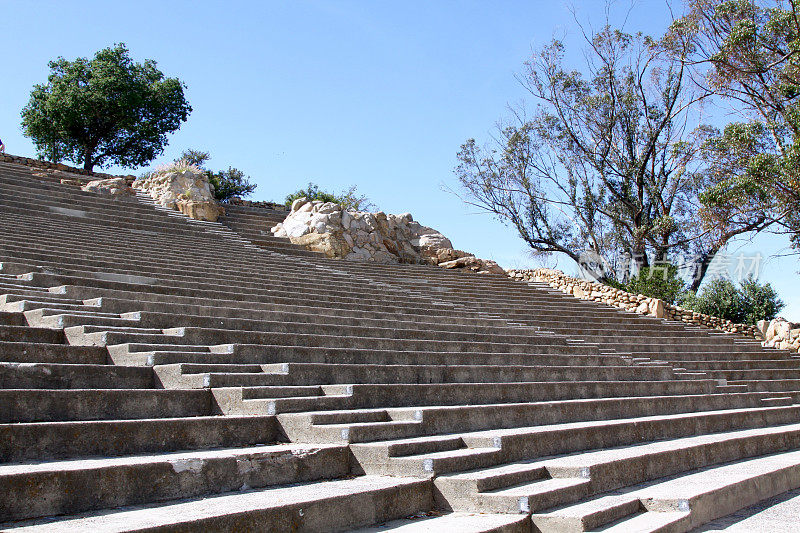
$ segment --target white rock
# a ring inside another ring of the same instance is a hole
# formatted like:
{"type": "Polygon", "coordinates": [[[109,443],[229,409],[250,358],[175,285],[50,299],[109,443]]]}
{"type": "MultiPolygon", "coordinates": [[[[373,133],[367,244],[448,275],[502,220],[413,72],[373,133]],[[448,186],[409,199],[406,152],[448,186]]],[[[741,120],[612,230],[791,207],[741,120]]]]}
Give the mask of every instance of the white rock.
{"type": "Polygon", "coordinates": [[[93,180],[80,188],[84,191],[112,196],[112,198],[122,198],[135,196],[134,190],[129,186],[124,178],[112,178],[106,179],[93,180]]]}
{"type": "Polygon", "coordinates": [[[134,181],[132,188],[146,192],[159,204],[165,207],[173,209],[179,209],[189,216],[203,220],[215,221],[224,211],[217,203],[213,195],[212,187],[206,173],[195,167],[190,167],[183,170],[172,170],[176,167],[168,167],[162,171],[158,171],[134,181]]]}
{"type": "Polygon", "coordinates": [[[460,251],[453,250],[451,241],[435,229],[419,225],[408,212],[400,215],[349,211],[343,210],[340,205],[331,202],[311,201],[299,199],[292,204],[292,210],[283,223],[272,227],[273,234],[287,237],[295,243],[318,251],[322,250],[330,257],[343,257],[355,260],[366,260],[383,263],[392,262],[401,262],[439,264],[458,258],[469,256],[469,260],[462,260],[449,268],[464,268],[480,273],[506,274],[495,262],[482,260],[460,251]]]}
{"type": "MultiPolygon", "coordinates": [[[[311,218],[310,213],[307,211],[303,212],[298,210],[298,212],[306,215],[294,218],[288,217],[283,224],[283,228],[288,237],[299,237],[310,232],[311,228],[308,224],[311,218]]],[[[300,208],[303,209],[304,206],[300,208]]]]}
{"type": "Polygon", "coordinates": [[[767,330],[765,336],[767,340],[772,340],[776,338],[781,339],[787,339],[793,325],[781,317],[772,320],[767,330]]]}
{"type": "Polygon", "coordinates": [[[271,230],[274,236],[279,237],[285,238],[289,236],[288,235],[283,226],[283,223],[279,223],[278,225],[274,226],[271,230]]]}
{"type": "Polygon", "coordinates": [[[308,199],[306,197],[302,197],[293,201],[291,205],[291,212],[295,212],[296,211],[302,206],[307,203],[308,203],[308,199]]]}
{"type": "Polygon", "coordinates": [[[317,210],[318,213],[327,214],[336,212],[341,210],[341,205],[331,202],[327,202],[319,206],[317,210]]]}

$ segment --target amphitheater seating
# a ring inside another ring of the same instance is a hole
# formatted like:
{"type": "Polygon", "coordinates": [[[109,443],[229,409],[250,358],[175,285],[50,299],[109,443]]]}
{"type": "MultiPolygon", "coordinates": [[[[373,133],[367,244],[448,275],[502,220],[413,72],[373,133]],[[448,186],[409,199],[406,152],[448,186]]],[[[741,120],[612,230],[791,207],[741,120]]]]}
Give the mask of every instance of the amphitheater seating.
{"type": "Polygon", "coordinates": [[[59,182],[60,176],[20,165],[0,162],[0,529],[12,531],[438,531],[684,531],[800,486],[800,359],[747,339],[621,311],[561,294],[544,285],[419,265],[385,265],[330,260],[272,236],[268,229],[283,218],[281,211],[231,206],[219,223],[198,222],[156,206],[146,198],[114,201],[59,182]]]}

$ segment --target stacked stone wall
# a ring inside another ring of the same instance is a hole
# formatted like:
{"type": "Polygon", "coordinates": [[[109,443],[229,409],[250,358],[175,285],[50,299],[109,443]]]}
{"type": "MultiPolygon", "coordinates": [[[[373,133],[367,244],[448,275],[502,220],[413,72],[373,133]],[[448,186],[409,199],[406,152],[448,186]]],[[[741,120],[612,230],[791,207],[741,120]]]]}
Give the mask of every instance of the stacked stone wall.
{"type": "Polygon", "coordinates": [[[131,182],[136,178],[133,176],[119,176],[105,173],[90,171],[83,169],[66,165],[62,163],[57,163],[4,153],[0,153],[0,162],[15,163],[45,170],[52,170],[65,172],[82,175],[89,177],[107,179],[121,177],[125,178],[127,182],[131,182]]]}
{"type": "Polygon", "coordinates": [[[679,321],[689,324],[741,335],[759,340],[765,339],[762,331],[756,326],[745,324],[737,324],[725,319],[704,314],[667,303],[662,300],[628,292],[596,282],[589,281],[569,276],[558,270],[542,268],[530,270],[508,270],[509,277],[521,281],[534,281],[547,283],[555,289],[580,299],[598,302],[639,314],[679,321]]]}

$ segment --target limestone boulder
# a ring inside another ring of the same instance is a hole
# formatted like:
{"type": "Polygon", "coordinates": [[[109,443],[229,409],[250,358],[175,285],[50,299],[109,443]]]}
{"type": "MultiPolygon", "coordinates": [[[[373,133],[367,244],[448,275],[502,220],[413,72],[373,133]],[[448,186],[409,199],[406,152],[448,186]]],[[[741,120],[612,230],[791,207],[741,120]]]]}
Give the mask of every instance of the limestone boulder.
{"type": "Polygon", "coordinates": [[[291,238],[291,242],[304,247],[309,250],[325,254],[328,258],[341,258],[345,257],[351,252],[352,248],[344,238],[342,232],[332,232],[330,233],[307,233],[301,236],[291,238]]]}
{"type": "Polygon", "coordinates": [[[134,181],[133,187],[150,195],[159,205],[180,211],[188,216],[199,220],[216,221],[224,212],[215,199],[213,192],[213,187],[209,181],[207,174],[198,168],[190,165],[170,165],[134,181]]]}
{"type": "Polygon", "coordinates": [[[462,268],[467,269],[480,274],[496,274],[505,275],[505,270],[500,267],[497,263],[493,261],[480,259],[470,255],[453,260],[440,263],[439,266],[447,269],[462,268]]]}
{"type": "Polygon", "coordinates": [[[176,204],[177,210],[187,216],[196,220],[210,221],[215,222],[221,216],[225,214],[224,209],[215,201],[197,201],[185,199],[177,199],[176,204]]]}
{"type": "Polygon", "coordinates": [[[285,238],[310,250],[324,253],[329,257],[384,263],[426,263],[451,268],[464,268],[479,273],[505,274],[504,270],[494,262],[479,259],[465,252],[453,249],[452,242],[439,231],[416,222],[408,212],[398,215],[381,212],[374,213],[344,210],[341,205],[332,202],[310,201],[306,198],[299,198],[292,203],[290,212],[285,220],[271,228],[273,235],[285,238]]]}
{"type": "Polygon", "coordinates": [[[302,197],[293,201],[290,211],[293,212],[297,211],[297,210],[305,204],[308,203],[308,199],[306,197],[302,197]]]}
{"type": "Polygon", "coordinates": [[[788,339],[790,332],[793,328],[792,324],[782,317],[778,317],[770,322],[765,335],[767,341],[772,341],[777,338],[779,340],[788,339]]]}
{"type": "Polygon", "coordinates": [[[128,184],[124,178],[112,178],[108,179],[101,179],[91,181],[81,187],[83,191],[104,195],[116,199],[130,198],[135,196],[135,192],[128,184]]]}
{"type": "Polygon", "coordinates": [[[657,318],[664,318],[666,313],[665,312],[665,302],[662,300],[656,298],[652,298],[649,303],[648,308],[648,314],[657,318]]]}

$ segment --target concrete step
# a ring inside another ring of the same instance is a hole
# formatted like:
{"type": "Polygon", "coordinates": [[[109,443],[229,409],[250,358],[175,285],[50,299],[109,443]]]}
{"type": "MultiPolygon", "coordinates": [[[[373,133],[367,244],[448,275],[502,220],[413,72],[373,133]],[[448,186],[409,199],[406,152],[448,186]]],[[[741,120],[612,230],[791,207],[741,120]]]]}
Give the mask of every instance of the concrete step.
{"type": "Polygon", "coordinates": [[[7,326],[27,326],[24,316],[19,313],[5,312],[0,311],[0,325],[7,326]]]}
{"type": "Polygon", "coordinates": [[[65,460],[0,466],[0,489],[5,495],[0,504],[0,520],[9,521],[178,499],[285,484],[341,478],[349,473],[349,457],[346,447],[329,445],[304,446],[294,443],[244,448],[234,448],[106,458],[65,460]]]}
{"type": "Polygon", "coordinates": [[[0,389],[6,388],[55,389],[140,388],[152,388],[154,384],[154,377],[151,369],[138,367],[128,367],[109,365],[98,365],[47,363],[13,363],[5,362],[0,364],[0,389]]]}
{"type": "Polygon", "coordinates": [[[122,364],[146,364],[150,366],[180,363],[209,364],[249,364],[258,365],[285,362],[343,364],[360,364],[367,363],[387,365],[449,365],[458,364],[481,365],[528,365],[532,363],[551,366],[624,366],[631,360],[620,356],[541,353],[515,354],[510,353],[397,351],[347,348],[340,349],[332,348],[271,346],[262,345],[259,350],[249,350],[247,354],[233,345],[228,353],[179,350],[166,349],[149,351],[131,350],[125,353],[115,352],[115,362],[122,364]]]}
{"type": "Polygon", "coordinates": [[[352,479],[299,484],[290,486],[241,491],[202,498],[107,511],[94,514],[61,517],[57,520],[0,525],[20,532],[33,531],[41,532],[56,531],[60,533],[94,531],[142,531],[155,529],[188,530],[257,531],[267,524],[275,531],[333,531],[362,526],[405,517],[430,508],[431,501],[430,482],[423,480],[366,476],[352,479]]]}
{"type": "Polygon", "coordinates": [[[444,340],[421,338],[368,337],[306,333],[263,332],[194,328],[171,328],[161,331],[153,329],[100,326],[73,326],[65,329],[65,333],[70,340],[70,344],[105,346],[134,343],[143,344],[167,344],[172,342],[179,344],[211,345],[237,343],[257,345],[302,346],[334,348],[379,349],[383,350],[452,352],[457,351],[482,351],[506,353],[535,353],[541,349],[552,349],[553,341],[543,336],[527,338],[525,344],[471,340],[466,339],[444,340]]]}
{"type": "Polygon", "coordinates": [[[205,390],[119,389],[0,389],[0,423],[113,419],[168,418],[174,417],[212,415],[211,397],[205,390]]]}
{"type": "Polygon", "coordinates": [[[106,313],[87,311],[80,312],[59,310],[47,308],[28,311],[24,314],[31,325],[53,329],[64,329],[69,327],[90,325],[99,326],[106,326],[115,328],[120,327],[131,327],[138,328],[140,324],[140,320],[129,318],[122,318],[118,315],[111,313],[106,313]]]}
{"type": "Polygon", "coordinates": [[[603,366],[567,366],[455,365],[380,365],[358,364],[294,363],[281,363],[258,365],[236,365],[233,372],[234,365],[199,365],[182,363],[152,367],[163,385],[172,388],[208,388],[295,385],[390,383],[497,383],[506,382],[567,381],[609,380],[614,381],[652,381],[672,378],[672,371],[669,367],[603,366]],[[260,371],[251,371],[260,367],[260,371]]]}
{"type": "Polygon", "coordinates": [[[268,319],[284,321],[317,323],[340,319],[350,319],[362,321],[367,324],[374,321],[396,320],[405,322],[486,326],[506,326],[508,321],[477,316],[459,315],[451,309],[445,310],[431,308],[422,313],[419,308],[410,309],[401,307],[395,308],[390,312],[383,308],[365,303],[366,307],[355,307],[347,309],[340,307],[333,308],[305,305],[295,302],[259,302],[243,300],[235,301],[221,299],[185,298],[164,296],[157,301],[148,300],[157,296],[144,294],[138,295],[107,291],[103,291],[106,295],[98,299],[103,308],[115,312],[146,311],[207,317],[241,318],[257,320],[268,319]],[[119,297],[111,296],[118,293],[119,297]]]}
{"type": "MultiPolygon", "coordinates": [[[[179,325],[184,326],[255,331],[302,331],[306,328],[315,330],[323,334],[328,330],[345,327],[352,328],[350,334],[365,335],[365,332],[386,330],[386,318],[352,318],[334,315],[325,315],[318,312],[313,315],[262,313],[256,318],[250,319],[221,316],[203,316],[182,314],[179,325]]],[[[539,330],[534,327],[511,326],[497,321],[485,325],[459,324],[457,319],[449,318],[435,321],[424,317],[417,317],[405,319],[401,316],[394,317],[395,329],[398,333],[416,331],[422,329],[439,338],[449,335],[459,334],[470,335],[492,335],[525,336],[534,334],[539,330]]],[[[131,313],[123,313],[121,317],[139,320],[141,326],[166,328],[176,325],[175,314],[146,311],[138,311],[131,313]]]]}
{"type": "Polygon", "coordinates": [[[30,291],[16,291],[13,293],[7,293],[0,296],[0,304],[8,311],[18,313],[48,307],[58,306],[59,309],[72,310],[85,310],[87,306],[84,302],[74,299],[63,298],[48,292],[42,294],[30,295],[30,291]]]}
{"type": "Polygon", "coordinates": [[[715,532],[744,533],[756,531],[770,531],[776,533],[794,533],[796,526],[797,511],[800,506],[800,489],[794,489],[739,510],[731,514],[711,521],[698,528],[697,532],[715,532]]]}
{"type": "Polygon", "coordinates": [[[623,533],[634,531],[687,531],[723,516],[794,488],[800,487],[800,451],[788,451],[702,469],[684,475],[629,487],[623,491],[601,495],[587,501],[532,515],[533,526],[544,532],[566,532],[596,530],[607,524],[602,530],[623,533]],[[593,517],[602,517],[610,510],[624,506],[632,512],[629,516],[605,524],[593,517]]]}
{"type": "Polygon", "coordinates": [[[106,364],[108,356],[106,348],[43,343],[17,342],[2,341],[0,345],[0,362],[33,363],[53,363],[98,365],[106,364]]]}
{"type": "Polygon", "coordinates": [[[283,413],[329,409],[358,409],[411,406],[510,403],[533,401],[600,398],[634,396],[711,393],[717,390],[715,381],[582,381],[467,383],[432,383],[364,384],[304,386],[276,386],[237,388],[219,388],[212,391],[223,411],[236,411],[237,402],[256,404],[272,413],[283,413]]]}
{"type": "Polygon", "coordinates": [[[450,508],[458,510],[479,510],[487,512],[534,512],[583,499],[592,494],[612,490],[689,470],[765,454],[778,453],[795,449],[800,441],[800,424],[783,426],[740,430],[595,451],[510,464],[477,471],[438,477],[436,481],[437,489],[450,508]]]}
{"type": "Polygon", "coordinates": [[[8,341],[13,342],[26,342],[39,343],[64,344],[65,339],[62,332],[43,328],[35,328],[26,326],[6,325],[0,325],[0,342],[8,341]]]}
{"type": "Polygon", "coordinates": [[[646,441],[673,439],[752,428],[760,428],[797,423],[800,418],[800,406],[733,409],[602,420],[560,423],[538,426],[456,433],[350,445],[362,470],[368,473],[382,472],[394,475],[426,477],[528,460],[532,457],[558,455],[602,448],[634,445],[646,441]],[[433,458],[426,454],[452,449],[471,448],[485,448],[491,446],[499,449],[497,453],[487,454],[466,464],[449,461],[446,454],[433,458]]]}
{"type": "Polygon", "coordinates": [[[723,394],[638,397],[476,405],[444,406],[419,406],[415,408],[378,409],[386,412],[391,421],[374,423],[316,424],[324,412],[278,414],[283,429],[293,442],[370,442],[428,435],[440,435],[449,433],[527,427],[533,419],[540,425],[622,419],[626,418],[770,406],[762,401],[770,397],[770,393],[753,393],[723,394]]]}
{"type": "Polygon", "coordinates": [[[282,439],[274,417],[266,416],[198,416],[194,417],[114,420],[14,423],[0,423],[0,462],[27,462],[48,459],[100,456],[118,456],[220,447],[239,447],[275,443],[282,439]]]}
{"type": "Polygon", "coordinates": [[[444,532],[475,533],[529,533],[531,529],[530,521],[528,516],[453,512],[449,513],[430,512],[428,513],[420,513],[409,518],[392,521],[375,526],[350,530],[355,533],[377,533],[386,531],[400,533],[421,533],[444,532]]]}

